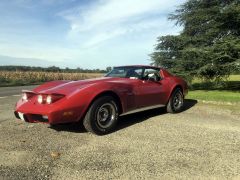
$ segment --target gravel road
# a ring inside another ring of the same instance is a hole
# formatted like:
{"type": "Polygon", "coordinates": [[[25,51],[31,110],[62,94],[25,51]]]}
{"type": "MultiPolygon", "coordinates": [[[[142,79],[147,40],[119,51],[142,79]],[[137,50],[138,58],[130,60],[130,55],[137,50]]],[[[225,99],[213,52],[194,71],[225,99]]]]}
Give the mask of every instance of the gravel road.
{"type": "Polygon", "coordinates": [[[132,115],[121,117],[117,131],[105,136],[96,136],[86,132],[80,125],[76,124],[63,125],[52,128],[45,124],[29,124],[15,119],[13,115],[13,108],[15,103],[19,97],[11,96],[0,99],[0,179],[104,179],[200,179],[205,178],[226,179],[233,178],[240,179],[240,105],[215,105],[198,103],[194,100],[187,100],[187,106],[185,111],[179,114],[166,114],[163,109],[152,110],[132,115]]]}

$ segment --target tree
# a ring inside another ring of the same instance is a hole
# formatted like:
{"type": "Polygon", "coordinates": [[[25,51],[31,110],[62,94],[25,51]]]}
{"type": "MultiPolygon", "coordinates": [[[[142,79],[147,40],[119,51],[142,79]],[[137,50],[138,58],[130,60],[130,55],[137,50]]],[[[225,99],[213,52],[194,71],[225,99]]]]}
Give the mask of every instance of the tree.
{"type": "Polygon", "coordinates": [[[106,68],[106,72],[110,72],[112,69],[113,68],[109,66],[106,68]]]}
{"type": "Polygon", "coordinates": [[[62,70],[58,67],[54,66],[51,66],[46,69],[48,72],[60,72],[62,70]]]}
{"type": "Polygon", "coordinates": [[[154,52],[151,55],[151,59],[155,65],[159,65],[168,69],[173,73],[177,74],[186,78],[190,81],[194,77],[198,77],[209,80],[218,80],[228,76],[233,71],[239,71],[240,61],[240,0],[189,0],[179,7],[175,12],[169,16],[169,20],[175,20],[177,25],[181,25],[183,28],[182,32],[178,35],[170,35],[158,37],[157,42],[158,42],[154,52]]]}

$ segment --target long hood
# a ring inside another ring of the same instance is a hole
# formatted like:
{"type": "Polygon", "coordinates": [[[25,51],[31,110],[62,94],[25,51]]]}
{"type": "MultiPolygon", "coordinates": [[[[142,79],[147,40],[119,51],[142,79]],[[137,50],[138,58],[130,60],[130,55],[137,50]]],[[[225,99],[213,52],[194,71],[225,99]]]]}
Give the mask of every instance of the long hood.
{"type": "Polygon", "coordinates": [[[126,79],[118,78],[107,77],[103,77],[101,78],[89,79],[85,80],[73,81],[56,81],[47,83],[40,86],[34,89],[34,92],[39,93],[46,94],[50,94],[55,93],[62,94],[66,95],[75,91],[89,87],[94,85],[98,83],[111,82],[126,82],[126,79]]]}

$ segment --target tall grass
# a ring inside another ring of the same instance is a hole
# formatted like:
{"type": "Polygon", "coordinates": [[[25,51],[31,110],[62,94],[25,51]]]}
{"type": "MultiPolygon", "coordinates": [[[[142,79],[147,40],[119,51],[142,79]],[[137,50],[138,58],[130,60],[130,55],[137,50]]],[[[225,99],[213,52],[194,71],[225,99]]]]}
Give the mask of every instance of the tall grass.
{"type": "Polygon", "coordinates": [[[29,71],[25,72],[21,71],[0,71],[0,86],[20,85],[36,84],[49,81],[60,80],[79,80],[93,78],[100,77],[104,75],[100,73],[72,73],[44,72],[33,72],[29,71]]]}

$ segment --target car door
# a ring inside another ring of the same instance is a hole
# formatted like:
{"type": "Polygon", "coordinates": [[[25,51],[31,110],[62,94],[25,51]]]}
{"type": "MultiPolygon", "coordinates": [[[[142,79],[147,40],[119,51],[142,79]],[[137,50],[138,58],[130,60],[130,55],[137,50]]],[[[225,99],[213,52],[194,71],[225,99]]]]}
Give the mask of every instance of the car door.
{"type": "Polygon", "coordinates": [[[159,70],[158,68],[154,69],[155,68],[146,68],[144,71],[143,75],[142,80],[140,80],[135,88],[136,88],[136,95],[135,100],[137,108],[147,107],[151,106],[160,105],[164,105],[164,96],[165,92],[163,84],[162,84],[160,75],[159,70]]]}

